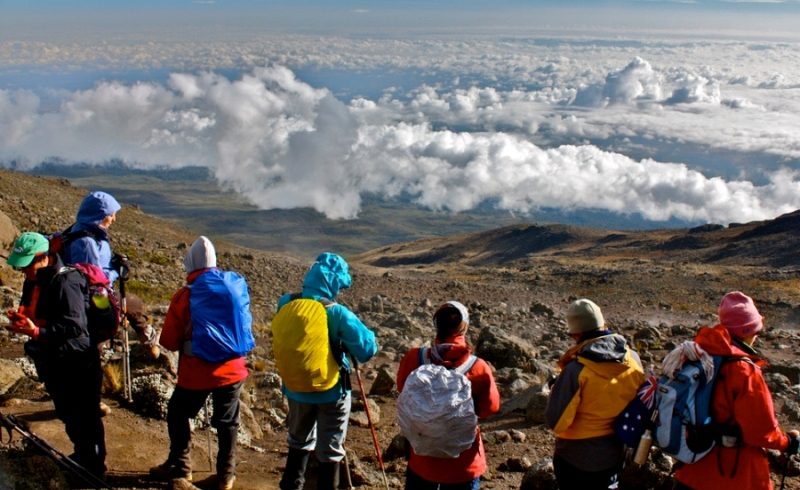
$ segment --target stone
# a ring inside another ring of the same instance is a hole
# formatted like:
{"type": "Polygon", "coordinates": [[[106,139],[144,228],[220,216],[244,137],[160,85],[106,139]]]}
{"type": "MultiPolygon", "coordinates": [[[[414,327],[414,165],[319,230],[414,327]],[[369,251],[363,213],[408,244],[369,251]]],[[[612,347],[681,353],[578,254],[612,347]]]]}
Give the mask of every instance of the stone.
{"type": "Polygon", "coordinates": [[[392,394],[395,390],[396,380],[393,374],[386,368],[383,367],[377,370],[377,375],[370,389],[369,394],[371,396],[379,395],[382,396],[387,396],[392,394]]]}
{"type": "Polygon", "coordinates": [[[532,395],[525,410],[525,417],[527,421],[536,424],[541,424],[545,423],[545,413],[549,397],[546,393],[540,391],[532,394],[532,395]]]}
{"type": "Polygon", "coordinates": [[[535,368],[534,360],[537,356],[536,349],[530,344],[522,339],[507,333],[496,327],[489,326],[481,329],[475,348],[476,355],[489,362],[497,369],[508,367],[518,367],[532,372],[535,368]]]}
{"type": "Polygon", "coordinates": [[[13,360],[5,359],[0,359],[0,395],[4,395],[16,384],[23,378],[27,376],[26,375],[22,368],[13,360]]]}
{"type": "Polygon", "coordinates": [[[555,476],[551,458],[546,458],[535,463],[528,469],[523,477],[519,490],[558,490],[558,487],[555,476]]]}
{"type": "Polygon", "coordinates": [[[532,465],[532,464],[528,458],[523,456],[524,457],[512,457],[508,458],[505,462],[500,464],[499,471],[518,472],[524,472],[528,470],[532,465]]]}

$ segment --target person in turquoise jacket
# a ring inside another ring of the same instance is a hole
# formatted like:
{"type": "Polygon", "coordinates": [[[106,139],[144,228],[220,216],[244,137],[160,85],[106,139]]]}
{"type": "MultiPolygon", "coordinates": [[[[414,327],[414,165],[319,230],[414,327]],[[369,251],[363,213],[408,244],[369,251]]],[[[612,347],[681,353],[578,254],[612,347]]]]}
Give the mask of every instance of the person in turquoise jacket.
{"type": "MultiPolygon", "coordinates": [[[[351,404],[349,374],[352,367],[347,353],[358,362],[366,362],[376,354],[378,348],[374,333],[366,327],[358,317],[344,305],[333,303],[326,306],[328,333],[331,346],[340,346],[335,355],[342,373],[334,386],[324,391],[306,392],[294,392],[284,385],[282,389],[288,400],[289,412],[287,417],[289,450],[285,470],[279,485],[281,490],[298,490],[304,487],[306,466],[312,452],[315,452],[319,465],[317,480],[317,489],[338,489],[339,464],[345,456],[344,446],[351,404]]],[[[304,277],[302,292],[298,295],[284,294],[278,302],[278,312],[291,301],[299,298],[333,302],[341,289],[350,288],[352,281],[347,262],[337,254],[327,252],[319,255],[304,277]]]]}

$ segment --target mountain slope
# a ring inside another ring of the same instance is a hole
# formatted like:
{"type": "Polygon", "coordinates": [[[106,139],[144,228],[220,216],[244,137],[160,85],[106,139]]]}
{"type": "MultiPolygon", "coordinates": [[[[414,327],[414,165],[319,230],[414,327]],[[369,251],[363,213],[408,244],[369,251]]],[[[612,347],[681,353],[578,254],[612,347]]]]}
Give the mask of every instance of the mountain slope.
{"type": "Polygon", "coordinates": [[[800,266],[800,210],[770,220],[729,226],[707,225],[686,229],[639,231],[613,231],[558,225],[515,225],[483,232],[440,238],[433,238],[385,247],[358,255],[358,260],[374,266],[421,265],[436,263],[459,263],[467,265],[505,265],[523,262],[532,258],[567,256],[576,258],[609,260],[634,257],[651,259],[732,265],[755,265],[779,267],[800,266]]]}

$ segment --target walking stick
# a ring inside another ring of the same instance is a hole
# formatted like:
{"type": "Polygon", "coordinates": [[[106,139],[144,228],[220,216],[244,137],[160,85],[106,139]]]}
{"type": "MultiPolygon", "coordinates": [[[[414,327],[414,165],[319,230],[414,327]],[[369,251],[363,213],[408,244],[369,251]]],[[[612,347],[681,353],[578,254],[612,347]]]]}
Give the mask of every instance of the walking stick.
{"type": "Polygon", "coordinates": [[[205,403],[205,419],[207,426],[207,452],[209,467],[209,472],[213,471],[212,445],[211,425],[210,421],[209,406],[209,399],[207,396],[205,403]]]}
{"type": "Polygon", "coordinates": [[[382,474],[383,482],[387,490],[389,489],[387,478],[380,448],[375,428],[373,424],[365,391],[364,392],[363,384],[357,361],[353,358],[351,358],[354,368],[359,386],[359,388],[366,413],[369,427],[371,432],[373,443],[381,472],[382,474]]]}
{"type": "Polygon", "coordinates": [[[344,451],[345,475],[346,480],[345,483],[347,485],[346,488],[351,490],[354,489],[352,481],[352,477],[349,464],[349,460],[346,447],[343,447],[344,451]]]}
{"type": "Polygon", "coordinates": [[[130,349],[128,333],[127,307],[126,294],[126,284],[128,272],[127,268],[124,264],[120,266],[119,276],[120,288],[120,305],[122,314],[121,323],[123,350],[123,396],[128,403],[132,403],[132,381],[130,361],[130,349]]]}

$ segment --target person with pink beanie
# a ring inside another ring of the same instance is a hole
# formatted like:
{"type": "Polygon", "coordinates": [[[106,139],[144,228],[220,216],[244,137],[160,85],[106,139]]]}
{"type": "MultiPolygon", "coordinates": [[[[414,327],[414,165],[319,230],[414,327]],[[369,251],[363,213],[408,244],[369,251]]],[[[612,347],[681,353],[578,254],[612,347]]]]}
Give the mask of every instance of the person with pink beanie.
{"type": "Polygon", "coordinates": [[[799,433],[795,430],[785,433],[779,426],[776,418],[771,394],[763,377],[762,368],[766,363],[754,348],[755,341],[764,327],[763,319],[751,298],[737,290],[724,296],[719,307],[719,325],[701,328],[694,341],[711,355],[724,357],[713,396],[712,411],[716,423],[729,429],[734,427],[735,441],[728,437],[724,444],[718,443],[709,454],[695,463],[680,466],[675,473],[675,490],[715,490],[721,488],[735,488],[739,490],[771,490],[770,468],[765,449],[773,449],[785,452],[789,455],[797,454],[800,441],[799,433]]]}

